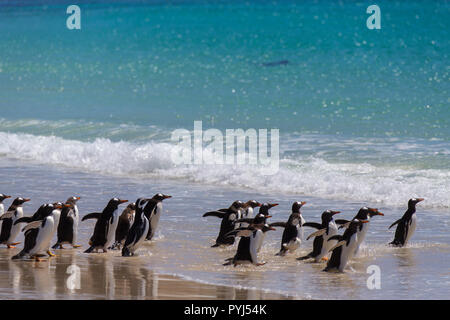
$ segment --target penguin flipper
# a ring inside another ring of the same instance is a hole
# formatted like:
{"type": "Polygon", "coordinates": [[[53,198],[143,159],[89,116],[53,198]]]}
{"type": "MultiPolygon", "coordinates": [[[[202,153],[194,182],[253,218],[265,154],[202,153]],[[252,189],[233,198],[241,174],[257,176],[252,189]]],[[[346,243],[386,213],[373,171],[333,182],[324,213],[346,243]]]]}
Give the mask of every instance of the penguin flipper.
{"type": "Polygon", "coordinates": [[[39,221],[34,221],[27,224],[27,226],[25,226],[22,230],[22,232],[26,232],[26,231],[40,227],[42,223],[42,220],[37,220],[39,221]]]}
{"type": "Polygon", "coordinates": [[[341,225],[345,224],[351,221],[344,219],[336,219],[335,222],[336,224],[341,225]]]}
{"type": "Polygon", "coordinates": [[[101,212],[92,212],[94,213],[90,213],[84,216],[81,221],[84,221],[90,219],[99,219],[101,214],[101,212]]]}
{"type": "Polygon", "coordinates": [[[23,217],[18,219],[14,222],[14,226],[15,225],[19,223],[29,223],[33,221],[32,218],[33,217],[23,217]]]}
{"type": "Polygon", "coordinates": [[[252,218],[240,218],[242,219],[238,219],[233,222],[235,223],[246,223],[250,224],[255,220],[252,218]]]}
{"type": "Polygon", "coordinates": [[[307,222],[303,224],[302,227],[310,227],[318,229],[322,229],[322,225],[320,223],[312,222],[307,222]]]}
{"type": "Polygon", "coordinates": [[[14,213],[14,211],[8,211],[6,212],[2,215],[0,216],[0,220],[11,218],[13,217],[14,213]]]}
{"type": "Polygon", "coordinates": [[[90,246],[87,250],[84,251],[84,253],[90,253],[94,250],[94,246],[90,246]]]}
{"type": "Polygon", "coordinates": [[[323,235],[326,231],[328,229],[324,228],[322,229],[321,229],[309,235],[306,239],[307,240],[308,240],[312,237],[315,236],[319,236],[323,235]]]}
{"type": "Polygon", "coordinates": [[[270,223],[269,226],[272,227],[281,227],[286,228],[287,224],[286,222],[273,222],[275,223],[270,223]]]}
{"type": "Polygon", "coordinates": [[[221,211],[211,211],[206,213],[201,217],[203,217],[214,216],[219,218],[223,218],[225,215],[225,213],[221,211]]]}
{"type": "Polygon", "coordinates": [[[249,237],[253,232],[254,231],[247,228],[239,228],[232,231],[231,231],[226,234],[225,235],[226,238],[233,236],[238,237],[249,237]]]}
{"type": "Polygon", "coordinates": [[[392,224],[390,226],[388,229],[392,228],[393,226],[401,222],[402,220],[402,218],[396,221],[392,224]]]}
{"type": "Polygon", "coordinates": [[[341,235],[335,235],[329,238],[328,239],[327,241],[336,240],[340,241],[343,240],[343,236],[341,235]]]}
{"type": "Polygon", "coordinates": [[[340,240],[342,241],[339,241],[336,245],[329,249],[329,251],[332,251],[337,248],[345,244],[347,242],[344,240],[340,240]]]}

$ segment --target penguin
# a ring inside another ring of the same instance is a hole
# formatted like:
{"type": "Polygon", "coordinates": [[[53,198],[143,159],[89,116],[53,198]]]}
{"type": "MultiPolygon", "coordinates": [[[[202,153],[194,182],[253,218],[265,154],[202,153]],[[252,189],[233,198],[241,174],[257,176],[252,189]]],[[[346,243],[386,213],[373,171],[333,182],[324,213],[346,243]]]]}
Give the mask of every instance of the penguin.
{"type": "Polygon", "coordinates": [[[322,260],[328,260],[327,256],[330,249],[335,243],[332,241],[328,241],[331,237],[337,234],[338,228],[333,218],[333,216],[340,213],[340,211],[327,210],[322,213],[321,218],[322,221],[321,224],[313,222],[307,222],[303,224],[303,227],[313,227],[319,230],[308,236],[306,240],[308,240],[313,236],[315,236],[313,243],[313,251],[304,256],[297,258],[297,260],[304,260],[312,258],[315,262],[319,262],[322,260]]]}
{"type": "Polygon", "coordinates": [[[14,222],[23,217],[23,207],[22,207],[24,203],[31,200],[28,198],[17,197],[13,202],[9,208],[0,218],[3,222],[0,234],[0,244],[6,244],[8,248],[13,248],[21,242],[14,242],[15,238],[16,238],[20,231],[20,226],[14,222]]]}
{"type": "MultiPolygon", "coordinates": [[[[60,220],[61,212],[61,208],[67,207],[71,206],[68,204],[64,204],[61,202],[55,202],[57,203],[53,203],[54,209],[51,214],[53,218],[54,222],[54,226],[52,231],[51,238],[56,234],[58,226],[60,220]]],[[[50,249],[50,240],[49,242],[49,246],[47,249],[47,254],[52,257],[55,256],[56,256],[50,249]]]]}
{"type": "Polygon", "coordinates": [[[83,217],[82,221],[95,218],[97,219],[97,221],[94,228],[94,232],[91,238],[89,243],[90,247],[84,253],[91,253],[95,249],[97,253],[100,248],[103,252],[107,252],[107,248],[110,247],[114,240],[116,230],[119,218],[118,210],[118,206],[123,203],[127,202],[129,200],[123,200],[116,198],[112,198],[104,209],[101,213],[97,212],[91,213],[83,217]]]}
{"type": "MultiPolygon", "coordinates": [[[[358,212],[356,216],[352,219],[365,220],[369,222],[372,217],[377,215],[384,216],[384,214],[380,212],[377,208],[362,207],[358,212]]],[[[355,250],[354,255],[358,254],[360,247],[366,236],[369,225],[369,223],[365,223],[360,225],[357,231],[357,245],[355,250]]],[[[340,219],[335,221],[339,225],[339,229],[343,228],[348,226],[351,222],[343,219],[340,219]]]]}
{"type": "Polygon", "coordinates": [[[135,213],[134,221],[126,236],[125,242],[122,249],[122,256],[134,256],[135,252],[145,240],[148,233],[150,223],[144,213],[144,205],[151,199],[140,198],[136,200],[135,213]]]}
{"type": "Polygon", "coordinates": [[[171,196],[158,193],[149,200],[144,208],[144,214],[147,218],[150,223],[148,233],[145,240],[151,240],[153,237],[156,231],[162,211],[162,201],[166,199],[173,197],[171,196]]]}
{"type": "Polygon", "coordinates": [[[264,234],[268,231],[276,229],[266,224],[262,224],[256,225],[252,224],[247,227],[235,229],[228,233],[228,235],[236,237],[241,237],[238,246],[236,254],[231,258],[227,259],[228,261],[223,265],[229,265],[233,264],[235,266],[242,264],[252,264],[258,266],[264,265],[267,262],[259,262],[257,254],[258,253],[257,248],[260,243],[264,234]]]}
{"type": "Polygon", "coordinates": [[[57,231],[57,242],[53,245],[52,249],[64,249],[63,244],[70,244],[74,248],[79,248],[81,245],[76,244],[77,240],[78,230],[79,217],[79,213],[77,205],[77,201],[81,199],[81,198],[77,196],[73,196],[68,198],[66,202],[67,206],[64,206],[61,212],[61,216],[58,223],[56,223],[57,231]]]}
{"type": "Polygon", "coordinates": [[[294,202],[292,206],[292,212],[289,217],[287,222],[277,222],[269,224],[272,227],[283,227],[284,229],[282,236],[281,246],[280,250],[276,255],[283,256],[288,252],[294,252],[301,244],[303,237],[302,226],[305,222],[305,221],[301,214],[300,208],[307,203],[303,201],[304,202],[294,202]]]}
{"type": "Polygon", "coordinates": [[[6,199],[11,198],[11,196],[2,194],[1,192],[0,194],[0,218],[4,213],[4,208],[3,201],[6,199]]]}
{"type": "Polygon", "coordinates": [[[394,246],[400,247],[404,246],[408,243],[416,228],[416,204],[424,200],[424,198],[413,198],[408,201],[408,209],[401,218],[393,223],[388,229],[392,228],[394,225],[398,225],[396,229],[394,240],[390,244],[394,246]]]}
{"type": "Polygon", "coordinates": [[[135,217],[135,213],[136,203],[130,203],[123,211],[119,218],[118,225],[116,230],[115,239],[115,243],[111,247],[111,249],[121,249],[126,239],[128,232],[130,228],[133,224],[135,217]]]}
{"type": "Polygon", "coordinates": [[[61,209],[63,205],[57,204],[46,204],[41,206],[35,214],[31,217],[22,217],[20,222],[16,221],[17,224],[21,222],[27,222],[27,225],[22,230],[25,234],[24,247],[18,254],[12,257],[13,260],[26,258],[26,255],[39,261],[39,257],[44,256],[50,245],[50,242],[52,238],[54,229],[54,218],[52,213],[56,209],[61,209]]]}
{"type": "Polygon", "coordinates": [[[219,234],[216,239],[215,244],[211,247],[217,247],[221,245],[233,245],[235,241],[234,235],[228,235],[229,232],[235,230],[235,223],[237,219],[240,210],[244,205],[242,201],[235,201],[229,208],[216,210],[217,211],[211,211],[204,214],[203,213],[203,217],[214,216],[222,219],[219,234]]]}
{"type": "Polygon", "coordinates": [[[349,260],[353,257],[357,244],[357,238],[358,228],[363,224],[368,222],[367,220],[363,220],[353,219],[350,223],[348,227],[345,231],[343,235],[335,235],[329,238],[327,241],[338,240],[338,243],[329,250],[332,251],[331,259],[328,262],[326,268],[322,271],[328,271],[337,270],[343,272],[349,260]]]}
{"type": "MultiPolygon", "coordinates": [[[[239,218],[237,219],[252,219],[253,217],[254,209],[261,206],[261,203],[260,203],[255,200],[250,200],[245,203],[244,204],[242,208],[239,212],[240,213],[241,213],[239,218]]],[[[246,227],[250,224],[243,222],[241,223],[236,227],[246,227]]]]}

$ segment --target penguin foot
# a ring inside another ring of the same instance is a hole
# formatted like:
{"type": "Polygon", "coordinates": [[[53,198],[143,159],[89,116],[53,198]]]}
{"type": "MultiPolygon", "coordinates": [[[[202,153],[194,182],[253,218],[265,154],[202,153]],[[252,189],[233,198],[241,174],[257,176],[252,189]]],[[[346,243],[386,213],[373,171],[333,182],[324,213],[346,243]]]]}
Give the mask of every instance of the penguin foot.
{"type": "Polygon", "coordinates": [[[49,250],[48,249],[47,254],[51,257],[53,257],[58,256],[52,252],[49,250]]]}
{"type": "MultiPolygon", "coordinates": [[[[71,246],[74,248],[79,248],[83,245],[74,244],[71,246]]],[[[61,247],[62,249],[62,246],[61,247]]]]}
{"type": "Polygon", "coordinates": [[[262,263],[257,263],[256,266],[261,266],[266,264],[266,262],[260,262],[262,263]]]}
{"type": "Polygon", "coordinates": [[[322,257],[322,259],[320,260],[327,261],[330,259],[328,257],[322,257]]]}
{"type": "Polygon", "coordinates": [[[16,248],[16,246],[12,245],[7,245],[8,250],[9,249],[16,248]]]}

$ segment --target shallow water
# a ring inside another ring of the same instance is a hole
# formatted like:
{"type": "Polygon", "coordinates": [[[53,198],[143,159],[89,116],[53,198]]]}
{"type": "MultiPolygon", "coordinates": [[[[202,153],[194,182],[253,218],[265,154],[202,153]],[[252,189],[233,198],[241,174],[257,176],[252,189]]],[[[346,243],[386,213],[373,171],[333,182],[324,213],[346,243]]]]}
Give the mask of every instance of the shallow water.
{"type": "MultiPolygon", "coordinates": [[[[269,194],[257,193],[244,189],[239,190],[173,181],[122,178],[83,173],[68,169],[57,169],[46,166],[6,159],[0,166],[0,175],[4,181],[11,181],[3,186],[14,196],[20,195],[32,198],[23,211],[29,216],[42,202],[63,200],[72,195],[81,196],[79,207],[81,216],[103,208],[107,201],[114,196],[132,200],[143,195],[148,196],[161,191],[174,197],[164,202],[164,212],[154,241],[145,244],[138,251],[139,257],[121,258],[119,252],[85,254],[80,250],[55,250],[62,256],[36,267],[33,262],[8,261],[12,251],[2,248],[2,293],[7,296],[14,292],[14,297],[27,298],[151,298],[151,285],[145,281],[145,294],[139,295],[132,290],[141,290],[138,283],[126,288],[120,284],[125,279],[137,281],[147,273],[174,275],[189,280],[232,287],[236,289],[251,289],[264,292],[279,293],[301,299],[445,299],[449,297],[450,280],[449,265],[450,253],[449,216],[447,212],[424,210],[418,206],[418,227],[410,245],[405,248],[393,248],[386,245],[393,237],[393,232],[386,228],[404,212],[404,208],[390,207],[379,207],[385,216],[372,219],[366,241],[359,256],[353,260],[345,274],[321,272],[325,265],[298,261],[294,258],[306,253],[311,249],[312,241],[303,242],[301,247],[296,253],[282,258],[274,255],[278,250],[282,230],[270,231],[266,238],[260,257],[268,263],[262,267],[248,266],[222,266],[223,261],[234,254],[236,246],[224,248],[210,248],[217,234],[220,223],[219,219],[200,217],[204,212],[226,206],[236,199],[276,202],[281,205],[272,209],[272,222],[288,218],[291,202],[298,200],[307,201],[302,213],[307,221],[319,221],[320,214],[325,209],[341,210],[341,218],[351,218],[362,205],[371,205],[356,202],[334,201],[311,197],[296,197],[273,193],[269,194]],[[92,282],[92,286],[70,293],[64,286],[62,274],[72,262],[83,270],[83,281],[92,282]],[[381,271],[381,289],[368,290],[366,283],[369,274],[365,272],[369,265],[378,265],[381,271]],[[24,279],[25,284],[15,285],[16,278],[24,279]],[[111,281],[116,285],[114,290],[108,285],[111,281]]],[[[80,222],[80,244],[87,249],[87,241],[93,229],[93,221],[80,222]]],[[[305,236],[315,230],[305,229],[305,236]]]]}

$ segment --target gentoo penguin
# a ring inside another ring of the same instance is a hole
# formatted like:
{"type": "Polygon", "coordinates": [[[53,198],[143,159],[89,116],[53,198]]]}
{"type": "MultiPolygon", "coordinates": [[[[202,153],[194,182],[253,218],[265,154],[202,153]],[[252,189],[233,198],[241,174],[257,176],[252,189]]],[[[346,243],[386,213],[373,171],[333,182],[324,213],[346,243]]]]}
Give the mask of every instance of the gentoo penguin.
{"type": "Polygon", "coordinates": [[[329,238],[327,241],[338,240],[338,243],[330,249],[332,252],[331,258],[328,262],[326,268],[322,271],[326,271],[337,270],[343,272],[349,260],[353,257],[357,244],[357,236],[358,228],[361,224],[369,222],[366,220],[361,220],[355,219],[351,221],[348,227],[345,231],[343,235],[335,235],[329,238]]]}
{"type": "Polygon", "coordinates": [[[0,244],[6,244],[8,248],[15,248],[13,247],[21,242],[14,243],[14,241],[20,231],[20,226],[14,223],[23,216],[23,207],[22,207],[24,203],[31,200],[27,198],[17,197],[13,202],[9,208],[0,218],[3,221],[0,236],[0,244]]]}
{"type": "Polygon", "coordinates": [[[123,200],[116,198],[112,198],[104,209],[101,213],[97,212],[91,213],[83,217],[82,221],[89,219],[96,218],[97,220],[94,228],[94,232],[89,242],[90,246],[84,253],[90,253],[95,249],[97,253],[100,248],[103,252],[107,252],[107,248],[111,246],[114,240],[116,230],[119,218],[118,210],[118,206],[123,203],[127,202],[129,200],[123,200]]]}
{"type": "Polygon", "coordinates": [[[136,206],[134,221],[126,236],[126,239],[122,251],[122,256],[134,256],[135,252],[139,247],[145,240],[148,233],[149,227],[149,222],[147,218],[144,213],[144,206],[150,199],[139,198],[136,202],[136,206]]]}
{"type": "Polygon", "coordinates": [[[80,197],[73,196],[68,198],[66,202],[67,206],[64,206],[61,212],[61,216],[58,224],[57,225],[57,242],[53,245],[52,249],[64,249],[63,246],[65,244],[70,244],[74,248],[80,247],[80,245],[76,244],[77,240],[79,217],[79,213],[77,205],[77,201],[80,200],[80,197]]]}
{"type": "MultiPolygon", "coordinates": [[[[242,213],[238,219],[250,219],[254,217],[253,211],[254,213],[254,208],[262,206],[261,205],[261,203],[260,203],[255,200],[250,200],[245,203],[244,203],[243,207],[240,211],[240,213],[242,213]]],[[[250,224],[243,222],[238,225],[238,227],[246,227],[250,224]]]]}
{"type": "Polygon", "coordinates": [[[148,200],[147,204],[144,208],[144,214],[147,218],[150,223],[148,233],[145,240],[151,240],[153,237],[156,231],[162,211],[162,201],[166,199],[171,198],[172,196],[159,193],[148,200]]]}
{"type": "Polygon", "coordinates": [[[54,218],[52,214],[55,209],[61,209],[63,205],[46,204],[41,206],[35,214],[31,217],[23,217],[20,222],[26,221],[27,225],[21,230],[25,233],[24,248],[18,254],[12,257],[12,259],[21,259],[27,256],[33,257],[39,260],[39,256],[44,256],[47,252],[53,235],[54,227],[54,218]]]}
{"type": "Polygon", "coordinates": [[[235,222],[237,219],[240,210],[244,205],[242,201],[235,201],[229,208],[216,210],[217,211],[211,211],[204,214],[203,213],[203,217],[214,216],[222,219],[222,220],[218,237],[216,239],[216,243],[211,247],[217,247],[221,245],[233,245],[235,241],[234,235],[228,235],[229,232],[235,230],[235,222]]]}
{"type": "Polygon", "coordinates": [[[424,200],[423,198],[413,198],[408,201],[408,209],[401,218],[393,223],[389,228],[390,230],[394,225],[398,224],[395,234],[394,240],[390,243],[394,246],[402,247],[406,245],[410,239],[416,228],[416,204],[424,200]]]}
{"type": "Polygon", "coordinates": [[[135,217],[135,213],[136,203],[130,203],[123,211],[119,218],[118,225],[116,231],[115,237],[115,241],[111,248],[112,249],[121,249],[124,243],[130,228],[133,224],[135,217]]]}
{"type": "Polygon", "coordinates": [[[245,228],[239,228],[232,231],[228,234],[237,237],[241,237],[238,246],[237,251],[234,257],[229,259],[224,265],[229,265],[233,264],[235,266],[239,264],[253,264],[257,266],[265,265],[265,262],[259,262],[257,255],[258,251],[257,250],[258,245],[262,242],[263,235],[270,230],[276,230],[267,224],[262,224],[256,225],[252,224],[245,228]]]}
{"type": "MultiPolygon", "coordinates": [[[[384,214],[380,212],[376,208],[362,207],[358,212],[356,216],[352,219],[365,220],[369,222],[372,217],[377,215],[384,216],[384,214]]],[[[357,230],[357,244],[354,255],[356,255],[359,251],[360,246],[364,240],[370,223],[365,223],[361,224],[357,230]]],[[[336,220],[336,224],[341,225],[339,228],[347,227],[351,222],[343,219],[338,219],[340,220],[336,220]]]]}
{"type": "Polygon", "coordinates": [[[330,249],[335,243],[335,241],[328,241],[330,237],[331,237],[337,234],[338,228],[334,220],[333,221],[333,216],[340,213],[340,211],[327,210],[322,213],[321,218],[322,222],[321,224],[313,222],[307,222],[303,224],[303,227],[312,227],[318,229],[316,232],[309,236],[308,235],[307,241],[311,236],[315,236],[313,243],[313,251],[309,253],[305,256],[297,258],[299,260],[303,260],[311,258],[315,259],[315,262],[319,262],[322,260],[328,260],[327,256],[330,249]]]}
{"type": "Polygon", "coordinates": [[[283,227],[284,229],[282,236],[281,248],[277,255],[284,256],[288,252],[294,252],[300,245],[303,237],[302,230],[302,226],[305,222],[305,221],[301,214],[300,209],[307,202],[294,202],[292,206],[292,212],[289,217],[287,222],[277,222],[268,224],[272,227],[283,227]]]}
{"type": "Polygon", "coordinates": [[[12,196],[5,195],[0,193],[0,218],[4,213],[4,208],[3,201],[6,199],[11,197],[12,196]]]}

